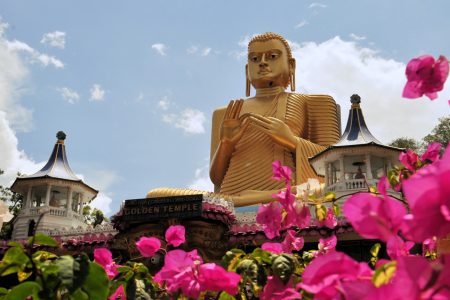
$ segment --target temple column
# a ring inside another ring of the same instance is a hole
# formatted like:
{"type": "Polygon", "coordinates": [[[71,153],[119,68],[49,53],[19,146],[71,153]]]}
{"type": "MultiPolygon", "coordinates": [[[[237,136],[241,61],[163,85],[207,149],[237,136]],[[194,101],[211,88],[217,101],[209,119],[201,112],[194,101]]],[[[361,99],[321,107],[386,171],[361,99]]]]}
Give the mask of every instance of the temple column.
{"type": "Polygon", "coordinates": [[[325,181],[328,187],[329,186],[331,185],[330,172],[330,163],[326,163],[325,181]]]}
{"type": "Polygon", "coordinates": [[[344,157],[342,154],[339,158],[340,172],[341,172],[340,177],[340,182],[344,182],[345,180],[344,163],[344,157]]]}
{"type": "Polygon", "coordinates": [[[50,205],[51,189],[52,185],[50,184],[48,184],[47,187],[45,202],[45,206],[49,207],[48,206],[50,205]]]}
{"type": "Polygon", "coordinates": [[[28,188],[27,194],[25,207],[27,208],[31,208],[32,206],[32,188],[31,184],[28,188]]]}
{"type": "Polygon", "coordinates": [[[73,192],[73,188],[70,186],[68,189],[68,197],[67,201],[66,206],[67,215],[70,216],[71,216],[72,210],[72,202],[73,192]]]}
{"type": "Polygon", "coordinates": [[[370,154],[366,154],[366,179],[368,180],[372,180],[373,178],[373,176],[371,168],[371,158],[370,154]]]}

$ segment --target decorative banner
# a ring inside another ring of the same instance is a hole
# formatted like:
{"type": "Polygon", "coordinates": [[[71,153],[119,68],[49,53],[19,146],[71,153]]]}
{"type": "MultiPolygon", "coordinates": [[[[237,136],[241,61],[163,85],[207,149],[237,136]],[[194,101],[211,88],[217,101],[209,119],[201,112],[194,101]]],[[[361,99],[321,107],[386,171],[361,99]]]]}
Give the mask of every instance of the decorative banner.
{"type": "Polygon", "coordinates": [[[199,194],[200,195],[188,195],[180,196],[162,197],[138,199],[126,200],[123,211],[123,220],[128,221],[142,221],[155,220],[165,218],[186,218],[201,217],[202,213],[202,207],[203,195],[199,194]]]}

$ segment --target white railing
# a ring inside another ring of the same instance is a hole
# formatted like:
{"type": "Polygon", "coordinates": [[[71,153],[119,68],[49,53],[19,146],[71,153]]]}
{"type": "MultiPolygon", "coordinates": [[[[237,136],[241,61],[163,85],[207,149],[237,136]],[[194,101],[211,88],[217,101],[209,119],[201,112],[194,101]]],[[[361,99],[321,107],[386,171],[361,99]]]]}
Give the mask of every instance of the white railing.
{"type": "Polygon", "coordinates": [[[350,179],[344,181],[333,184],[326,187],[326,191],[338,192],[347,191],[367,190],[368,186],[376,186],[378,180],[374,179],[369,180],[361,179],[350,179]]]}
{"type": "Polygon", "coordinates": [[[50,215],[59,216],[65,216],[67,215],[67,211],[66,208],[62,208],[50,207],[49,209],[49,213],[50,215]]]}

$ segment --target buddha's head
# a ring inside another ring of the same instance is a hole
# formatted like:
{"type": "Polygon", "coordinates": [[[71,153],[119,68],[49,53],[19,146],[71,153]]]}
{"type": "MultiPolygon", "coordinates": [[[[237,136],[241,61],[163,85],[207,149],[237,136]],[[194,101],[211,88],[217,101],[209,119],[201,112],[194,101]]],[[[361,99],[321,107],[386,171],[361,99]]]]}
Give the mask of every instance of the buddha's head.
{"type": "Polygon", "coordinates": [[[247,78],[256,89],[261,88],[277,87],[278,86],[285,88],[290,84],[293,91],[295,87],[293,80],[295,72],[295,60],[292,56],[291,50],[287,41],[281,36],[275,33],[268,32],[254,37],[250,41],[248,47],[248,63],[246,66],[247,78]]]}

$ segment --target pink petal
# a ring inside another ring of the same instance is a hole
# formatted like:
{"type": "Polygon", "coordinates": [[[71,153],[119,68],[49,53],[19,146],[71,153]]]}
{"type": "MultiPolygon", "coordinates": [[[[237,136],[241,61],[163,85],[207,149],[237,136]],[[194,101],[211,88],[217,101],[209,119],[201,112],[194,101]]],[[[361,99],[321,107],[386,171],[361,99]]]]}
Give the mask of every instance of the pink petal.
{"type": "Polygon", "coordinates": [[[161,245],[161,241],[157,238],[153,237],[147,238],[149,237],[141,237],[137,243],[136,241],[136,246],[141,255],[145,257],[150,257],[154,256],[156,252],[160,249],[161,245]]]}
{"type": "Polygon", "coordinates": [[[167,243],[176,247],[177,247],[185,242],[185,227],[181,225],[172,225],[166,230],[165,237],[167,243]]]}
{"type": "Polygon", "coordinates": [[[112,254],[107,248],[98,248],[94,249],[94,260],[99,264],[104,267],[113,263],[112,254]]]}
{"type": "Polygon", "coordinates": [[[267,242],[263,244],[262,244],[261,248],[262,250],[276,254],[280,254],[283,253],[283,248],[281,243],[275,243],[267,242]]]}
{"type": "Polygon", "coordinates": [[[231,295],[237,294],[238,290],[238,285],[240,281],[240,275],[233,272],[229,272],[224,269],[220,266],[213,263],[207,263],[199,266],[199,273],[198,278],[202,291],[224,291],[231,295]]]}

